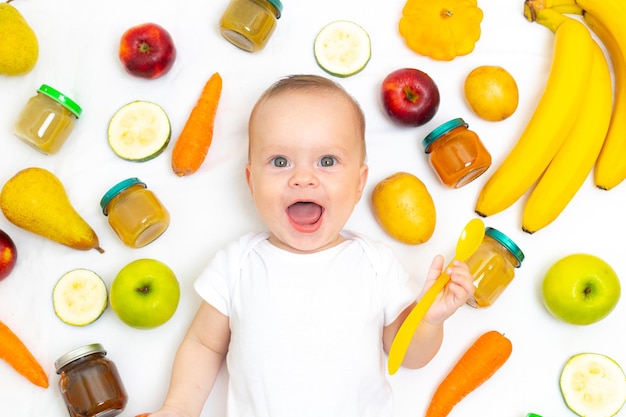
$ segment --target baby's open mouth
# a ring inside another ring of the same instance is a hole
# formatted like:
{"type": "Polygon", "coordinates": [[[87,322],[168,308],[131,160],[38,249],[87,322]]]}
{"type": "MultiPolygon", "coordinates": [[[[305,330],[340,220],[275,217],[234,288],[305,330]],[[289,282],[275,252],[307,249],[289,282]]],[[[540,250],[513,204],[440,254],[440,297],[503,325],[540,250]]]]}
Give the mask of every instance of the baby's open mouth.
{"type": "Polygon", "coordinates": [[[313,202],[301,201],[303,202],[296,202],[287,208],[287,212],[292,222],[300,226],[308,226],[316,224],[321,218],[323,210],[321,206],[313,202]]]}

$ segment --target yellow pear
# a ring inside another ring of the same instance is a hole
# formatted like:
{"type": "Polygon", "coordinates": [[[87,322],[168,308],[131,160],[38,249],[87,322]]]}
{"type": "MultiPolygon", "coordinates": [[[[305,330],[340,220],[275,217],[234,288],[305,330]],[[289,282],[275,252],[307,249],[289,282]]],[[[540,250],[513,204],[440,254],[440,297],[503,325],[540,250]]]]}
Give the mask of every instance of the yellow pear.
{"type": "Polygon", "coordinates": [[[60,180],[51,172],[42,168],[31,167],[20,171],[6,182],[0,193],[0,208],[7,219],[17,226],[72,248],[80,250],[97,249],[101,254],[105,251],[99,247],[98,238],[93,230],[71,205],[64,187],[60,180]]]}
{"type": "Polygon", "coordinates": [[[9,3],[11,0],[0,4],[0,74],[12,76],[16,76],[25,74],[31,71],[37,62],[39,49],[37,37],[20,12],[9,3]]]}

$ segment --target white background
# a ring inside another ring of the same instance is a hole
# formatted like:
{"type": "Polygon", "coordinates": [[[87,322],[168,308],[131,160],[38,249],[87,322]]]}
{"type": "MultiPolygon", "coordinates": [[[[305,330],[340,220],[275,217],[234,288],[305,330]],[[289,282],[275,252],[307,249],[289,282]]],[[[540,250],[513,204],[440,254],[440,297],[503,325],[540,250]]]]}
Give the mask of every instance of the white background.
{"type": "MultiPolygon", "coordinates": [[[[13,2],[34,29],[40,42],[40,57],[34,70],[23,77],[0,77],[0,184],[23,168],[34,166],[48,168],[63,181],[72,204],[97,233],[105,253],[76,251],[18,228],[0,216],[0,227],[14,239],[20,255],[14,272],[0,284],[0,319],[18,334],[44,366],[52,385],[46,390],[34,386],[4,363],[0,363],[0,415],[61,417],[68,414],[56,386],[55,359],[80,345],[101,342],[119,369],[130,398],[124,417],[158,408],[165,394],[173,355],[199,302],[191,283],[216,250],[243,233],[263,229],[247,191],[243,173],[247,147],[246,127],[249,110],[261,92],[280,77],[294,73],[325,74],[316,64],[312,52],[313,39],[320,28],[335,19],[350,19],[362,25],[372,37],[372,58],[365,70],[349,79],[336,79],[360,102],[366,114],[370,177],[366,192],[347,227],[387,242],[396,250],[406,268],[421,281],[434,254],[441,253],[449,260],[460,230],[473,214],[479,189],[519,137],[542,92],[550,66],[553,36],[546,28],[524,20],[521,0],[479,0],[484,13],[481,37],[473,53],[449,62],[436,62],[409,50],[396,30],[404,1],[345,0],[285,1],[283,15],[266,49],[254,55],[237,49],[220,36],[217,24],[228,0],[175,2],[160,0],[89,2],[74,0],[17,0],[13,2]],[[81,267],[95,270],[109,286],[118,271],[130,261],[146,257],[161,260],[175,271],[183,292],[177,313],[167,324],[149,331],[126,327],[109,308],[95,324],[81,328],[68,326],[55,317],[51,301],[52,286],[65,271],[81,267]],[[171,145],[160,157],[146,163],[133,163],[116,158],[106,142],[107,123],[114,112],[125,103],[140,99],[159,103],[170,116],[174,142],[207,79],[217,70],[223,77],[223,92],[217,115],[213,144],[202,168],[191,177],[177,178],[170,169],[171,145]],[[374,220],[368,198],[375,183],[398,171],[409,171],[424,181],[436,202],[437,223],[433,238],[418,247],[401,244],[387,236],[374,220]],[[128,249],[117,239],[100,210],[99,200],[109,187],[130,176],[140,177],[171,212],[171,226],[157,241],[141,249],[128,249]],[[420,140],[440,123],[463,116],[492,154],[493,165],[489,172],[460,190],[447,189],[438,182],[423,153],[420,140]],[[13,137],[12,125],[20,109],[42,83],[51,85],[76,100],[85,109],[70,138],[56,156],[42,155],[13,137]],[[379,94],[380,83],[387,73],[402,67],[416,67],[430,74],[439,86],[442,101],[434,120],[419,128],[399,127],[383,115],[379,94]],[[179,55],[170,73],[156,80],[139,79],[124,72],[117,56],[119,38],[127,28],[145,22],[159,23],[172,33],[179,55]],[[510,118],[498,123],[481,121],[471,113],[462,96],[463,79],[474,66],[503,65],[517,80],[520,92],[519,110],[510,118]]],[[[527,257],[512,283],[492,308],[481,310],[464,307],[447,323],[445,340],[438,356],[423,370],[401,370],[390,379],[395,391],[395,417],[422,416],[434,389],[463,351],[483,332],[492,329],[504,332],[513,344],[513,355],[494,377],[462,401],[450,416],[523,417],[530,411],[549,417],[571,416],[561,398],[558,385],[559,370],[572,354],[588,351],[607,354],[626,366],[623,322],[626,310],[623,300],[606,320],[582,328],[557,321],[542,306],[539,287],[546,269],[560,257],[577,252],[593,253],[609,262],[621,277],[626,275],[626,260],[621,238],[625,230],[624,207],[626,184],[607,192],[594,188],[590,178],[556,222],[531,236],[520,231],[521,200],[504,212],[485,219],[485,223],[505,233],[521,247],[527,257]]],[[[223,371],[202,415],[223,416],[226,375],[223,371]]]]}

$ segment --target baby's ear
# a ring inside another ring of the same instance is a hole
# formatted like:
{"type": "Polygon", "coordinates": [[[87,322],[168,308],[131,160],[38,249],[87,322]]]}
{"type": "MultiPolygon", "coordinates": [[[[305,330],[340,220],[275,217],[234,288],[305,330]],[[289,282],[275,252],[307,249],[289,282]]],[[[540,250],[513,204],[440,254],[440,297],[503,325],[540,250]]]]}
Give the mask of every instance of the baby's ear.
{"type": "Polygon", "coordinates": [[[360,169],[360,178],[358,192],[359,198],[361,197],[367,181],[369,170],[369,168],[367,164],[363,163],[360,169]]]}
{"type": "Polygon", "coordinates": [[[245,175],[247,184],[251,194],[253,193],[253,191],[251,183],[251,171],[250,162],[248,161],[245,166],[244,171],[245,169],[245,175]]]}

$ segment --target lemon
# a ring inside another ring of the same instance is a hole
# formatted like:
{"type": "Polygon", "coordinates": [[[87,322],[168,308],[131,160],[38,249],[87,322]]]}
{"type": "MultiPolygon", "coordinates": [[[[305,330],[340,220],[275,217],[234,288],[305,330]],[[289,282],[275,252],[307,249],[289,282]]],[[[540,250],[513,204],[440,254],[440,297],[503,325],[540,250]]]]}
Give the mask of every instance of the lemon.
{"type": "Polygon", "coordinates": [[[164,109],[157,104],[146,101],[138,100],[126,104],[116,111],[109,123],[108,130],[108,142],[113,151],[120,157],[127,160],[138,162],[143,162],[154,158],[162,153],[168,145],[171,135],[171,128],[170,121],[164,109]]]}
{"type": "Polygon", "coordinates": [[[94,272],[90,270],[79,268],[70,271],[66,273],[58,280],[53,289],[53,304],[55,313],[64,323],[76,326],[84,326],[93,322],[99,318],[106,309],[108,302],[108,295],[106,286],[103,280],[94,272]]]}
{"type": "Polygon", "coordinates": [[[590,417],[611,417],[618,413],[626,401],[626,377],[621,367],[612,359],[606,355],[595,353],[581,353],[573,356],[567,361],[562,370],[560,378],[560,386],[561,392],[568,408],[579,416],[590,417]]]}
{"type": "Polygon", "coordinates": [[[433,234],[436,222],[436,212],[434,202],[424,183],[414,175],[406,172],[398,172],[380,181],[375,187],[371,196],[375,218],[386,232],[398,241],[409,244],[420,244],[426,242],[433,234]]]}
{"type": "Polygon", "coordinates": [[[505,119],[512,115],[516,110],[519,102],[519,94],[517,84],[512,75],[506,70],[499,66],[491,66],[485,65],[473,69],[467,76],[464,83],[464,92],[467,103],[475,114],[484,120],[493,121],[500,121],[505,119]]]}
{"type": "Polygon", "coordinates": [[[371,53],[371,45],[368,33],[359,25],[351,21],[341,20],[329,23],[320,30],[314,41],[314,54],[316,61],[321,68],[332,75],[340,77],[347,77],[355,74],[359,72],[366,66],[370,59],[371,53]]]}

